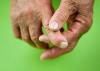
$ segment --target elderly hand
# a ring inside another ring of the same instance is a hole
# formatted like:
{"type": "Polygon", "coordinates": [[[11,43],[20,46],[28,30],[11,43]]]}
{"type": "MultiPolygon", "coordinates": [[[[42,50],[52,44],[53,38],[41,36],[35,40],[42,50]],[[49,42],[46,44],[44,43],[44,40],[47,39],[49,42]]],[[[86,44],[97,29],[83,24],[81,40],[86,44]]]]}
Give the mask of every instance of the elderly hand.
{"type": "Polygon", "coordinates": [[[88,31],[92,24],[93,8],[93,6],[94,0],[61,0],[61,3],[59,7],[55,12],[51,18],[49,22],[43,24],[46,29],[48,33],[48,35],[41,35],[39,39],[41,41],[47,43],[51,43],[55,45],[56,47],[48,49],[41,55],[41,59],[45,59],[54,58],[59,56],[63,54],[72,50],[75,46],[82,35],[84,34],[88,31]],[[64,23],[65,22],[69,23],[68,24],[68,29],[67,31],[63,31],[63,33],[61,30],[64,23]]]}
{"type": "Polygon", "coordinates": [[[48,48],[48,45],[42,42],[41,42],[38,40],[39,36],[43,34],[41,29],[42,27],[42,23],[48,22],[52,15],[53,11],[53,9],[51,5],[51,1],[49,0],[41,0],[43,1],[39,0],[11,0],[11,18],[13,30],[15,37],[19,38],[27,42],[32,45],[33,45],[33,42],[36,46],[37,47],[44,48],[48,48]]]}

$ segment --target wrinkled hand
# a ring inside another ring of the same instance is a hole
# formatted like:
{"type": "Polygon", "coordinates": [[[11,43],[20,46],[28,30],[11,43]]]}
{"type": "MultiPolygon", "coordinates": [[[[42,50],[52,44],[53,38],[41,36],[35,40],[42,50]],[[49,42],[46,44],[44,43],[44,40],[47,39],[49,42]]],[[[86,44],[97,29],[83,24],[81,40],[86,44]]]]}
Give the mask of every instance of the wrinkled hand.
{"type": "Polygon", "coordinates": [[[48,35],[44,35],[40,36],[39,40],[43,42],[48,43],[50,42],[56,46],[57,46],[57,47],[49,49],[48,49],[41,55],[41,59],[45,59],[58,57],[59,56],[63,54],[72,50],[75,46],[82,35],[88,31],[92,24],[93,8],[93,6],[94,0],[61,0],[61,3],[59,7],[53,15],[50,20],[50,22],[46,23],[43,24],[46,29],[48,33],[48,35]],[[63,32],[61,32],[61,28],[62,28],[64,22],[67,22],[68,24],[68,30],[63,32]],[[62,42],[65,42],[63,45],[62,42]],[[67,47],[67,43],[68,41],[68,45],[67,47]]]}
{"type": "Polygon", "coordinates": [[[15,37],[19,38],[27,42],[32,45],[33,45],[33,41],[34,43],[36,46],[36,47],[47,48],[48,48],[47,44],[44,43],[39,41],[38,39],[41,34],[42,36],[42,31],[41,29],[42,27],[42,23],[46,23],[45,22],[49,21],[50,17],[52,16],[53,10],[53,9],[51,5],[51,1],[50,0],[46,1],[48,0],[41,0],[43,1],[39,0],[11,0],[11,17],[13,30],[15,37]]]}

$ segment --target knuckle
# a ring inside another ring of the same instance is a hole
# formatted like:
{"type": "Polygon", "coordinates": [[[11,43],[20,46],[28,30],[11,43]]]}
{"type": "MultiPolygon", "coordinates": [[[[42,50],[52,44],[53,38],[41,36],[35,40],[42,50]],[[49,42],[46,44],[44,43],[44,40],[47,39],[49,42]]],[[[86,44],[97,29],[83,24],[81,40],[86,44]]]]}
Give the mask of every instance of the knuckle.
{"type": "Polygon", "coordinates": [[[37,29],[30,29],[30,38],[33,42],[39,40],[39,35],[40,37],[41,33],[40,31],[36,31],[37,29]],[[33,31],[31,30],[35,30],[33,31]]]}
{"type": "Polygon", "coordinates": [[[87,31],[92,25],[92,18],[88,17],[85,21],[83,25],[87,28],[87,31]]]}
{"type": "Polygon", "coordinates": [[[86,17],[82,16],[84,17],[80,16],[76,18],[78,19],[77,20],[81,23],[81,25],[88,29],[89,28],[91,27],[92,23],[92,17],[90,16],[86,17]]]}
{"type": "Polygon", "coordinates": [[[16,10],[12,10],[10,15],[11,19],[12,20],[17,18],[23,15],[26,16],[24,15],[28,15],[32,14],[33,11],[31,6],[26,6],[23,10],[22,8],[22,12],[21,10],[17,11],[16,10]]]}

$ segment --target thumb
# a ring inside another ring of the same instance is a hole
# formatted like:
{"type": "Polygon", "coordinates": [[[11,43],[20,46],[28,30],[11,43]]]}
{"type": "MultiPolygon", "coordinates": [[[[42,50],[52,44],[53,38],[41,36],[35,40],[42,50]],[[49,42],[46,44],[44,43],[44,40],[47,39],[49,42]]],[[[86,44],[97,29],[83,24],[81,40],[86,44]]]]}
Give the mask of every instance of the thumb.
{"type": "Polygon", "coordinates": [[[61,3],[59,7],[54,14],[51,19],[49,23],[49,29],[55,31],[57,31],[63,27],[64,22],[66,22],[69,16],[75,12],[76,11],[76,7],[74,5],[73,7],[73,2],[70,0],[61,0],[61,3]]]}

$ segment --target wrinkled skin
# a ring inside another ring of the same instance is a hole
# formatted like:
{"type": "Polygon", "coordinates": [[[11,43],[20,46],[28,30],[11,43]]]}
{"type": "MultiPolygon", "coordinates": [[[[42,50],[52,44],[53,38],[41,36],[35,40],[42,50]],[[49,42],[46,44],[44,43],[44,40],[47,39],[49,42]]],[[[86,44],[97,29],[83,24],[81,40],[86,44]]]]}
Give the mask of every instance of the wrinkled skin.
{"type": "Polygon", "coordinates": [[[48,32],[48,35],[43,35],[41,36],[42,38],[41,42],[42,41],[46,43],[50,42],[54,44],[54,45],[58,47],[55,48],[52,48],[48,50],[47,50],[41,55],[41,59],[45,59],[58,57],[59,56],[65,53],[70,51],[74,48],[81,36],[89,30],[92,24],[93,8],[93,6],[94,0],[61,0],[61,3],[59,7],[56,11],[51,18],[49,23],[48,25],[44,24],[45,25],[48,32]],[[59,44],[65,40],[69,41],[68,42],[68,47],[67,47],[63,49],[59,48],[59,44]],[[62,27],[64,22],[67,22],[68,24],[68,30],[63,32],[60,32],[60,30],[62,27]],[[58,23],[59,27],[56,29],[52,29],[48,26],[53,22],[54,22],[58,23]],[[59,38],[59,39],[57,38],[58,36],[59,38]]]}
{"type": "Polygon", "coordinates": [[[51,4],[51,0],[42,0],[42,3],[41,0],[12,0],[11,10],[11,14],[12,22],[14,33],[17,38],[20,38],[28,42],[28,43],[33,42],[34,42],[37,47],[46,48],[47,48],[47,44],[42,43],[42,42],[48,43],[51,43],[55,45],[55,47],[54,48],[50,48],[45,51],[44,52],[41,56],[41,59],[55,58],[63,54],[72,50],[75,46],[82,35],[88,31],[92,24],[93,6],[93,4],[94,0],[61,0],[61,3],[58,9],[53,13],[53,9],[51,4]],[[59,44],[66,39],[68,42],[68,47],[63,49],[59,48],[59,44]],[[48,26],[55,21],[57,22],[59,27],[56,29],[52,29],[48,26]],[[48,33],[48,35],[42,35],[41,29],[42,25],[41,27],[42,23],[46,29],[48,33]],[[68,28],[68,30],[66,31],[61,31],[61,29],[63,25],[64,22],[67,22],[68,28]],[[38,39],[40,35],[44,36],[40,41],[38,39]],[[56,39],[56,37],[59,37],[59,39],[56,39]]]}
{"type": "Polygon", "coordinates": [[[49,10],[53,9],[52,8],[51,3],[52,2],[44,0],[40,3],[41,0],[11,0],[11,18],[13,30],[15,37],[16,37],[23,40],[27,42],[33,46],[36,45],[36,47],[43,48],[48,48],[48,45],[44,43],[39,41],[38,39],[41,34],[42,36],[42,29],[41,31],[42,26],[42,22],[45,22],[44,18],[45,20],[45,18],[49,19],[50,17],[46,14],[50,14],[51,17],[51,14],[54,12],[49,10]]]}

